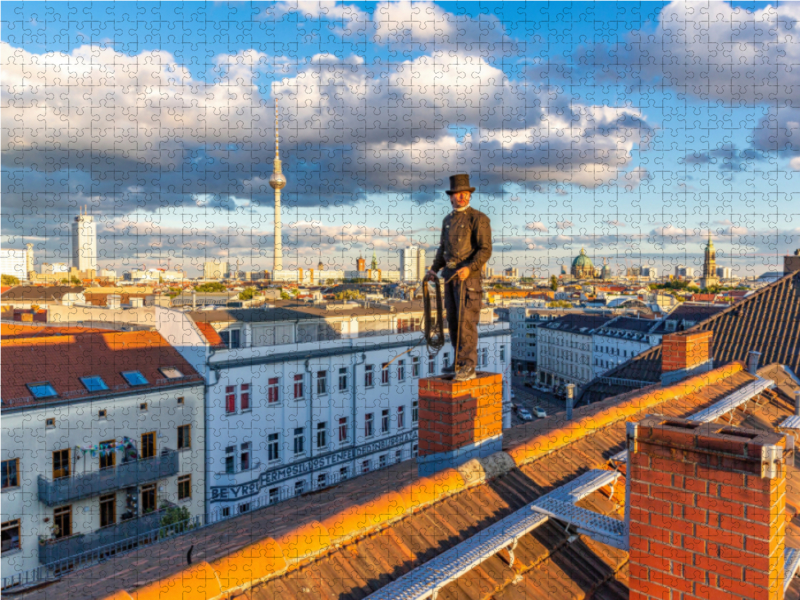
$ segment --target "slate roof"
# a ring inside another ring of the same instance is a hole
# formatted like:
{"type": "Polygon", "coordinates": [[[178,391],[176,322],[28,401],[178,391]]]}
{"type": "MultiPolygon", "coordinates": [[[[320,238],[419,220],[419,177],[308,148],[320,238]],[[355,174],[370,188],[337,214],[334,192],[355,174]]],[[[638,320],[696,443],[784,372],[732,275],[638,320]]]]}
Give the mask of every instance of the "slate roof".
{"type": "MultiPolygon", "coordinates": [[[[762,352],[760,364],[780,363],[790,367],[794,373],[800,373],[800,272],[794,272],[757,291],[732,306],[720,311],[685,331],[713,331],[712,356],[717,364],[738,360],[745,361],[750,349],[762,352]]],[[[595,379],[585,387],[578,401],[582,403],[593,402],[659,381],[661,373],[661,345],[650,349],[595,379]],[[615,378],[613,383],[607,378],[615,378]]],[[[707,314],[704,309],[715,308],[691,306],[681,313],[685,318],[707,314]]],[[[665,333],[659,328],[653,333],[665,333]]],[[[673,318],[674,312],[667,318],[673,318]]]]}
{"type": "Polygon", "coordinates": [[[620,316],[605,324],[597,330],[597,334],[608,334],[613,335],[620,332],[647,333],[658,325],[658,321],[651,319],[646,319],[623,316],[620,316]]]}
{"type": "Polygon", "coordinates": [[[395,309],[391,311],[386,308],[387,303],[375,303],[383,305],[358,306],[326,309],[325,306],[319,306],[291,301],[280,302],[276,301],[269,301],[275,308],[246,308],[242,309],[224,308],[212,310],[195,310],[187,313],[190,318],[196,322],[271,322],[324,319],[346,316],[371,316],[407,312],[422,312],[422,301],[412,302],[397,302],[389,304],[395,309]]]}
{"type": "Polygon", "coordinates": [[[582,314],[569,314],[559,318],[548,321],[539,325],[539,327],[561,331],[568,331],[576,334],[591,335],[593,330],[601,327],[613,319],[611,315],[597,315],[584,313],[582,314]],[[585,327],[586,331],[580,331],[585,327]]]}
{"type": "MultiPolygon", "coordinates": [[[[330,494],[330,502],[311,505],[304,499],[296,499],[297,513],[289,520],[286,505],[271,506],[228,522],[238,533],[253,532],[252,523],[270,512],[283,514],[266,540],[260,530],[251,535],[251,545],[231,554],[230,546],[219,535],[192,533],[181,537],[181,547],[195,546],[194,554],[200,562],[187,568],[176,545],[172,549],[171,567],[162,561],[140,576],[137,568],[125,567],[123,576],[105,581],[108,595],[123,587],[130,591],[114,594],[115,600],[150,600],[205,585],[208,598],[224,597],[225,591],[241,586],[229,596],[251,600],[360,599],[460,543],[532,501],[592,468],[610,469],[609,458],[624,448],[626,419],[637,421],[649,413],[682,418],[706,407],[756,379],[739,366],[729,366],[669,388],[654,387],[578,409],[572,422],[564,421],[563,413],[506,431],[503,455],[475,470],[444,471],[431,478],[409,479],[402,463],[392,468],[402,475],[397,482],[391,473],[374,473],[319,495],[330,494]],[[358,497],[351,486],[361,483],[363,496],[358,497]],[[385,493],[375,496],[374,485],[378,484],[385,493]],[[218,550],[225,545],[226,557],[218,550]]],[[[628,553],[570,532],[552,520],[521,538],[515,550],[515,567],[510,569],[505,553],[498,553],[439,590],[439,600],[473,599],[520,600],[558,598],[628,599],[628,553]]],[[[792,411],[792,403],[779,391],[766,390],[752,403],[721,418],[723,422],[769,432],[792,411]]],[[[593,492],[578,505],[621,520],[624,509],[624,484],[593,492]]],[[[796,518],[800,495],[800,473],[790,466],[787,481],[787,546],[800,547],[800,524],[796,518]]],[[[83,582],[97,588],[96,573],[79,572],[46,591],[50,593],[84,590],[83,582]]],[[[800,583],[794,581],[787,598],[800,593],[800,583]]],[[[119,562],[146,566],[137,556],[119,562]]]]}
{"type": "Polygon", "coordinates": [[[685,302],[677,306],[671,313],[661,320],[652,333],[659,334],[669,333],[675,331],[681,331],[688,328],[683,326],[685,322],[691,323],[690,327],[711,317],[727,309],[731,305],[727,304],[714,304],[714,305],[685,302]],[[667,321],[676,321],[676,329],[672,330],[667,329],[667,321]]]}
{"type": "Polygon", "coordinates": [[[129,391],[144,391],[177,383],[202,382],[202,378],[157,331],[138,331],[134,332],[96,333],[3,339],[0,343],[3,361],[0,373],[3,410],[32,406],[37,406],[66,399],[73,400],[129,391]],[[35,400],[26,384],[49,381],[59,396],[35,400]],[[87,391],[80,378],[100,375],[109,389],[91,393],[87,391]],[[124,371],[139,371],[149,383],[141,386],[131,386],[120,373],[124,371]],[[184,376],[180,379],[169,379],[158,369],[169,366],[177,368],[184,376]]]}

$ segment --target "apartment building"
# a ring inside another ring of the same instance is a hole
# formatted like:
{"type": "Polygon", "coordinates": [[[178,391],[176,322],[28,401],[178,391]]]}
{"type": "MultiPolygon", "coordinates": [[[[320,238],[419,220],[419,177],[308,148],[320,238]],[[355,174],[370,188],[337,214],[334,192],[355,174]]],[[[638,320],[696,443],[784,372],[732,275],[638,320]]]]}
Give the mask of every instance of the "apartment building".
{"type": "Polygon", "coordinates": [[[624,316],[619,316],[597,329],[593,335],[593,355],[592,359],[593,377],[597,377],[656,345],[660,343],[662,335],[654,332],[661,324],[661,320],[646,319],[624,316]]]}
{"type": "Polygon", "coordinates": [[[204,390],[202,378],[161,335],[154,331],[85,333],[78,329],[56,328],[52,336],[40,327],[30,328],[37,337],[25,337],[21,325],[15,337],[2,339],[2,574],[21,573],[42,566],[56,574],[79,562],[91,562],[132,543],[140,544],[158,539],[163,522],[199,518],[204,514],[204,390]]]}

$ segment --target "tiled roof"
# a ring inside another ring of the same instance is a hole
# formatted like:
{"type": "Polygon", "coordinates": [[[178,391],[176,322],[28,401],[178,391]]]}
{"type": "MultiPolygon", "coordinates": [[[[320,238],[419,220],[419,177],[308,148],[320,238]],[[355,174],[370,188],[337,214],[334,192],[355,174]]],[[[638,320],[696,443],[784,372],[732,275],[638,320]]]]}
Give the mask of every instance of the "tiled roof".
{"type": "MultiPolygon", "coordinates": [[[[668,388],[655,388],[575,410],[575,420],[566,422],[561,414],[511,430],[506,437],[504,453],[401,485],[392,485],[391,477],[383,479],[388,492],[355,505],[345,494],[338,506],[298,512],[289,532],[283,523],[269,538],[253,539],[252,544],[224,557],[214,558],[218,541],[210,535],[189,534],[182,544],[202,544],[206,561],[167,574],[162,567],[152,584],[137,578],[141,587],[129,596],[122,592],[116,598],[149,600],[207,584],[207,598],[240,597],[252,600],[337,599],[362,598],[469,538],[536,499],[593,468],[609,469],[609,458],[624,448],[626,420],[640,421],[647,413],[676,417],[690,416],[756,379],[734,363],[668,388]]],[[[496,554],[440,589],[439,599],[486,598],[501,600],[560,598],[628,599],[627,553],[571,532],[552,520],[521,538],[514,551],[515,565],[511,568],[504,554],[496,554]]],[[[724,418],[724,422],[770,432],[792,409],[787,397],[766,389],[754,402],[724,418]]],[[[603,488],[582,499],[578,506],[621,520],[625,501],[624,485],[616,485],[614,490],[603,488]]],[[[800,496],[800,476],[792,467],[787,482],[788,513],[794,517],[800,496]]],[[[792,517],[787,527],[787,546],[800,546],[800,527],[792,517]]],[[[71,578],[73,589],[80,589],[81,573],[71,578]]],[[[107,594],[124,587],[108,580],[107,594]]],[[[64,587],[47,589],[49,593],[68,590],[64,587]]],[[[264,512],[282,510],[270,506],[264,512]]]]}
{"type": "Polygon", "coordinates": [[[66,399],[77,399],[135,390],[147,390],[180,382],[202,381],[201,377],[159,333],[154,331],[93,333],[26,338],[3,339],[1,343],[3,361],[2,370],[2,401],[4,409],[39,404],[66,399]],[[34,400],[27,384],[48,381],[59,395],[52,398],[34,400]],[[103,379],[109,390],[89,393],[79,378],[99,375],[103,379]],[[120,373],[124,371],[138,371],[149,381],[146,385],[132,387],[120,373]],[[159,368],[169,366],[176,368],[185,376],[178,380],[166,378],[159,368]]]}
{"type": "Polygon", "coordinates": [[[620,316],[602,326],[598,331],[598,333],[623,331],[627,332],[646,333],[655,327],[658,323],[658,321],[651,319],[637,318],[624,316],[620,316]]]}
{"type": "Polygon", "coordinates": [[[12,288],[6,291],[2,294],[2,300],[7,301],[60,301],[64,295],[69,293],[76,294],[83,292],[85,288],[81,286],[42,286],[20,285],[12,288]]]}
{"type": "MultiPolygon", "coordinates": [[[[716,365],[736,360],[745,361],[749,350],[761,351],[761,364],[780,363],[789,367],[796,373],[800,372],[800,272],[795,272],[755,292],[738,303],[721,310],[685,331],[713,331],[712,354],[716,365]]],[[[587,385],[579,398],[579,402],[593,402],[642,386],[634,382],[658,382],[661,375],[661,345],[650,349],[595,379],[587,385]],[[632,382],[626,385],[623,380],[632,382]]],[[[703,310],[717,307],[699,307],[695,306],[680,315],[701,315],[703,310]]],[[[666,318],[671,319],[682,306],[666,318]]],[[[653,333],[663,333],[660,328],[653,333]]]]}
{"type": "Polygon", "coordinates": [[[219,333],[208,323],[200,321],[198,322],[194,322],[200,332],[212,348],[213,347],[220,347],[225,345],[219,333]]]}
{"type": "Polygon", "coordinates": [[[2,323],[0,326],[0,339],[4,340],[9,339],[60,335],[76,335],[90,333],[95,333],[110,332],[114,330],[107,329],[80,327],[71,327],[30,325],[11,323],[2,323]]]}
{"type": "Polygon", "coordinates": [[[327,309],[323,307],[291,301],[286,302],[270,301],[274,308],[223,308],[211,310],[195,310],[187,313],[190,318],[196,322],[272,322],[306,320],[310,320],[348,316],[371,316],[381,314],[389,314],[407,312],[423,312],[422,302],[399,302],[391,303],[393,310],[388,310],[385,303],[377,303],[368,307],[356,306],[339,309],[335,308],[327,309]]]}
{"type": "Polygon", "coordinates": [[[587,314],[570,314],[546,322],[538,326],[550,329],[564,331],[569,331],[573,333],[583,333],[589,335],[596,329],[608,323],[613,317],[609,315],[603,315],[587,314]]]}

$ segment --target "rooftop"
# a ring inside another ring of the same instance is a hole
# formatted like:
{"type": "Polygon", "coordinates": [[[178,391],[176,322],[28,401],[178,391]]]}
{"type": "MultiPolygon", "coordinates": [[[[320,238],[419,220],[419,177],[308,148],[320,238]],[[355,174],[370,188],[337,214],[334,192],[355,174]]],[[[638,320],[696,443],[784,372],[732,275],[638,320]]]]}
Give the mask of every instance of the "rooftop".
{"type": "Polygon", "coordinates": [[[190,318],[196,322],[274,322],[321,319],[345,316],[372,316],[406,312],[422,312],[422,301],[417,301],[389,303],[385,302],[370,304],[369,306],[353,305],[337,307],[328,304],[316,305],[309,303],[290,301],[270,301],[271,308],[222,309],[206,310],[195,310],[187,313],[190,318]],[[391,306],[392,310],[386,307],[391,306]]]}
{"type": "Polygon", "coordinates": [[[601,315],[581,313],[577,314],[568,314],[562,317],[545,322],[540,327],[554,330],[567,331],[574,333],[590,335],[596,329],[601,327],[613,319],[612,315],[601,315]]]}
{"type": "Polygon", "coordinates": [[[81,286],[65,286],[61,285],[49,286],[17,285],[3,292],[0,298],[4,301],[60,301],[65,294],[78,294],[84,291],[85,288],[81,286]]]}
{"type": "Polygon", "coordinates": [[[4,410],[35,406],[58,401],[82,399],[132,391],[146,390],[188,382],[202,382],[202,378],[160,334],[154,331],[91,333],[34,337],[3,338],[0,344],[3,356],[2,372],[2,405],[4,410]],[[167,377],[161,369],[172,366],[182,374],[178,379],[167,377]],[[129,372],[139,372],[146,382],[140,385],[136,379],[122,375],[129,372]],[[99,376],[100,382],[86,380],[99,376]],[[32,389],[32,384],[37,384],[37,390],[32,389]]]}

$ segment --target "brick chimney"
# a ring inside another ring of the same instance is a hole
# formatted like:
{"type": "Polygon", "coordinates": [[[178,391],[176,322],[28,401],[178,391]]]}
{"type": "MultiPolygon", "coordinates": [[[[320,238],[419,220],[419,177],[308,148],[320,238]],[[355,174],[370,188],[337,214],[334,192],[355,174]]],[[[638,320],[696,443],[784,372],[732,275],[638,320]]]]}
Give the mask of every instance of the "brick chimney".
{"type": "Polygon", "coordinates": [[[800,249],[795,250],[793,255],[784,255],[784,276],[795,272],[800,271],[800,249]]]}
{"type": "Polygon", "coordinates": [[[711,357],[711,343],[713,335],[712,330],[687,334],[683,332],[665,335],[662,340],[662,384],[669,385],[687,377],[708,371],[713,367],[713,361],[711,357]]]}
{"type": "Polygon", "coordinates": [[[626,518],[628,523],[630,572],[629,584],[631,600],[659,599],[684,600],[707,598],[783,600],[784,596],[784,560],[786,475],[783,453],[787,443],[784,435],[649,415],[641,423],[628,423],[629,464],[628,468],[626,518]]]}
{"type": "Polygon", "coordinates": [[[502,375],[480,372],[474,380],[454,382],[451,376],[432,377],[419,380],[419,414],[418,433],[419,437],[418,472],[419,476],[427,476],[447,468],[454,468],[474,458],[486,457],[502,450],[502,375]]]}

